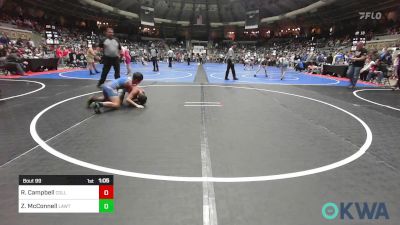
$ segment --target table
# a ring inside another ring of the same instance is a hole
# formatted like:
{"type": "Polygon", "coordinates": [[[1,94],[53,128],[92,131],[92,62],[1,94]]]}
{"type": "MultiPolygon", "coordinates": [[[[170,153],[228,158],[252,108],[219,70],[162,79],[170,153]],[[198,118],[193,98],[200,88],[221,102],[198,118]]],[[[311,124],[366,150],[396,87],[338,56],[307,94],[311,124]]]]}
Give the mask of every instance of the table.
{"type": "Polygon", "coordinates": [[[45,59],[25,59],[23,60],[28,62],[28,70],[33,72],[37,72],[41,71],[41,67],[43,66],[47,68],[49,70],[57,70],[58,62],[58,58],[49,58],[45,59]]]}
{"type": "Polygon", "coordinates": [[[346,74],[348,67],[347,65],[323,65],[322,70],[322,74],[334,74],[344,77],[342,76],[346,76],[346,74]]]}

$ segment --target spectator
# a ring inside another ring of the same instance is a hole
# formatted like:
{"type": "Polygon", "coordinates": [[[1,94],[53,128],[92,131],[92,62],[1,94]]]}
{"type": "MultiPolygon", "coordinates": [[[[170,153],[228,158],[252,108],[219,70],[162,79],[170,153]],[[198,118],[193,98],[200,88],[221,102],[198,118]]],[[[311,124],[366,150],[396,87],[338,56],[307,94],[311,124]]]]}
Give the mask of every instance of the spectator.
{"type": "Polygon", "coordinates": [[[302,72],[305,68],[304,69],[304,64],[299,58],[298,61],[295,67],[295,70],[298,71],[302,72]]]}
{"type": "Polygon", "coordinates": [[[3,46],[8,46],[10,42],[10,40],[7,35],[6,33],[2,33],[2,36],[0,38],[0,44],[5,45],[3,46]]]}
{"type": "Polygon", "coordinates": [[[0,45],[0,65],[1,67],[5,67],[6,60],[7,54],[7,50],[5,46],[1,44],[0,45]]]}
{"type": "Polygon", "coordinates": [[[385,73],[387,73],[387,69],[386,65],[381,61],[383,60],[378,59],[375,64],[371,66],[370,71],[367,76],[366,80],[370,82],[374,79],[377,78],[377,82],[380,83],[381,83],[382,78],[384,77],[385,73]]]}
{"type": "Polygon", "coordinates": [[[371,66],[375,65],[375,62],[372,60],[370,55],[368,55],[366,61],[366,62],[364,66],[360,71],[360,79],[364,81],[367,79],[367,76],[371,68],[371,66]]]}
{"type": "Polygon", "coordinates": [[[99,71],[97,71],[95,64],[96,53],[94,49],[97,47],[95,46],[90,46],[87,51],[86,56],[86,58],[90,75],[95,75],[95,73],[99,73],[99,71]]]}
{"type": "Polygon", "coordinates": [[[58,64],[62,64],[63,52],[62,48],[60,47],[62,46],[58,46],[56,50],[56,58],[57,58],[59,59],[58,64]]]}
{"type": "Polygon", "coordinates": [[[400,74],[400,54],[398,54],[395,61],[397,62],[395,63],[397,63],[395,67],[397,72],[397,82],[393,89],[393,90],[397,89],[398,91],[400,88],[400,76],[399,78],[400,74]]]}
{"type": "Polygon", "coordinates": [[[35,48],[35,43],[29,38],[27,42],[27,47],[30,48],[35,48]]]}
{"type": "Polygon", "coordinates": [[[132,72],[131,64],[132,58],[130,54],[130,51],[128,47],[126,46],[122,48],[122,56],[123,60],[125,63],[127,70],[127,75],[132,76],[133,73],[132,72]]]}
{"type": "Polygon", "coordinates": [[[364,48],[364,44],[362,42],[358,42],[354,56],[350,57],[350,62],[352,63],[349,67],[347,71],[348,78],[350,79],[350,83],[349,88],[355,88],[356,85],[359,78],[361,68],[364,67],[365,62],[368,51],[364,48]]]}
{"type": "Polygon", "coordinates": [[[6,69],[12,72],[14,72],[18,75],[25,76],[24,66],[20,57],[18,57],[16,50],[12,50],[10,54],[8,54],[6,58],[5,65],[6,69]]]}
{"type": "Polygon", "coordinates": [[[400,74],[398,71],[399,69],[399,60],[400,54],[398,54],[397,57],[396,56],[394,62],[393,66],[394,65],[393,69],[394,73],[393,72],[394,78],[399,78],[400,74]]]}
{"type": "Polygon", "coordinates": [[[391,66],[393,62],[392,59],[391,52],[386,50],[385,48],[385,51],[381,54],[380,58],[382,62],[383,63],[388,66],[391,66]]]}
{"type": "Polygon", "coordinates": [[[1,44],[0,45],[0,58],[4,58],[5,59],[7,55],[7,50],[5,46],[1,44]]]}
{"type": "Polygon", "coordinates": [[[18,38],[16,42],[16,45],[19,46],[23,46],[23,44],[24,44],[22,39],[20,38],[18,38]]]}
{"type": "Polygon", "coordinates": [[[332,64],[333,61],[333,57],[331,52],[327,58],[326,63],[328,64],[332,64]]]}
{"type": "Polygon", "coordinates": [[[333,60],[333,63],[331,64],[336,65],[344,64],[345,59],[344,57],[344,53],[343,55],[340,51],[338,52],[337,52],[333,60]]]}

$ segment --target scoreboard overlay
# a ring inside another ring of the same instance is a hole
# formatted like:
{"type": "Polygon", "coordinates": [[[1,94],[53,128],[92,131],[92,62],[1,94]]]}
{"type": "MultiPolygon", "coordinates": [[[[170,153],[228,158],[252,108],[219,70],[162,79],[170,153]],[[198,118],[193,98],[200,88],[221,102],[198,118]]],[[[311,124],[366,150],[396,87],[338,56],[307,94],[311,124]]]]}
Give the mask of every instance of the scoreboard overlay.
{"type": "Polygon", "coordinates": [[[19,213],[114,213],[114,182],[113,175],[20,175],[19,180],[18,195],[19,199],[18,208],[19,213]]]}

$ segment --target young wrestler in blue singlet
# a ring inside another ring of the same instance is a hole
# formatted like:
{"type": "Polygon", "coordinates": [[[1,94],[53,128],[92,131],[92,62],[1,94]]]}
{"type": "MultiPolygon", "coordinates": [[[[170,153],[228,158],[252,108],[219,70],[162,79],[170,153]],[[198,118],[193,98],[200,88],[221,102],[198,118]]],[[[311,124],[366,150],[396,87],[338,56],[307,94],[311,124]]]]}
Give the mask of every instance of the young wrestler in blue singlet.
{"type": "Polygon", "coordinates": [[[126,100],[129,104],[135,107],[140,108],[144,108],[144,106],[138,103],[135,99],[141,99],[144,95],[144,91],[140,88],[138,86],[143,79],[143,75],[139,72],[133,73],[132,79],[125,77],[117,79],[103,85],[103,96],[95,96],[91,97],[88,101],[88,106],[92,106],[96,114],[102,113],[101,112],[100,108],[104,107],[109,108],[117,109],[121,106],[123,99],[120,98],[118,91],[119,89],[123,89],[123,93],[128,93],[126,100]]]}

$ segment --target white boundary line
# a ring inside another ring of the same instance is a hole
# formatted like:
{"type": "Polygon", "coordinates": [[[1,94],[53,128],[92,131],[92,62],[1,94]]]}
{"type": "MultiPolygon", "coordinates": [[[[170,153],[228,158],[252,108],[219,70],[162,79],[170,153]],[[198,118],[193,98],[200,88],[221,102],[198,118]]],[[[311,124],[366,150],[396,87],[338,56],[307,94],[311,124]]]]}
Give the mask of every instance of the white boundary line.
{"type": "Polygon", "coordinates": [[[60,152],[48,145],[38,134],[36,128],[37,122],[41,116],[51,109],[59,105],[74,99],[86,96],[94,93],[94,92],[73,97],[66,99],[49,106],[36,115],[31,122],[30,127],[30,133],[32,137],[44,150],[57,157],[71,163],[90,169],[117,175],[140,178],[147,179],[169,181],[196,182],[246,182],[265,181],[286,179],[316,174],[331,170],[343,166],[352,162],[364,155],[371,145],[373,137],[372,132],[368,125],[360,118],[344,109],[326,102],[312,98],[290,93],[257,88],[234,86],[212,85],[174,85],[151,85],[148,87],[198,87],[203,86],[210,87],[231,88],[247,90],[254,90],[282,94],[309,100],[326,105],[345,113],[359,122],[364,128],[366,135],[366,140],[359,150],[350,156],[337,162],[316,168],[306,170],[280,174],[262,176],[242,177],[192,177],[170,176],[152,174],[148,174],[115,169],[97,165],[74,158],[60,152]]]}
{"type": "MultiPolygon", "coordinates": [[[[215,195],[214,184],[211,182],[202,182],[203,192],[203,225],[218,225],[217,212],[216,208],[215,195]]],[[[201,111],[201,145],[202,177],[212,177],[212,168],[210,151],[208,141],[208,137],[206,123],[207,125],[206,112],[206,108],[202,106],[201,111]]],[[[205,96],[204,90],[202,87],[201,94],[201,99],[204,100],[205,96]]]]}
{"type": "Polygon", "coordinates": [[[353,95],[362,100],[376,105],[388,108],[393,110],[400,111],[400,108],[396,108],[391,106],[378,103],[364,98],[359,96],[358,93],[358,92],[369,91],[393,91],[390,89],[359,89],[361,90],[357,90],[353,92],[353,95]]]}
{"type": "MultiPolygon", "coordinates": [[[[188,75],[178,77],[174,77],[158,78],[148,78],[144,77],[144,81],[154,81],[171,80],[177,80],[189,77],[193,77],[193,74],[188,72],[180,71],[175,71],[173,72],[178,72],[187,73],[188,75]]],[[[88,78],[74,77],[63,75],[66,73],[77,72],[75,71],[68,71],[66,72],[62,72],[57,75],[64,78],[72,79],[85,80],[99,80],[99,78],[88,78]]],[[[160,73],[161,72],[156,73],[159,75],[160,73]]],[[[109,80],[113,80],[111,79],[106,79],[109,80]]],[[[145,75],[143,76],[147,76],[149,75],[145,75]]],[[[140,70],[139,72],[141,72],[140,70]]]]}
{"type": "MultiPolygon", "coordinates": [[[[67,132],[73,128],[92,118],[94,115],[91,116],[75,124],[61,132],[53,136],[45,141],[46,142],[50,141],[55,138],[67,132]]],[[[34,150],[38,147],[40,147],[40,145],[37,145],[27,151],[19,155],[12,159],[1,165],[0,164],[0,168],[2,168],[14,161],[23,156],[34,150]]]]}
{"type": "Polygon", "coordinates": [[[186,107],[204,107],[202,106],[207,107],[222,107],[222,105],[217,105],[203,104],[196,104],[198,105],[194,104],[192,105],[188,104],[183,105],[186,107]]]}
{"type": "Polygon", "coordinates": [[[222,104],[219,102],[185,102],[185,104],[222,104]]]}
{"type": "MultiPolygon", "coordinates": [[[[314,86],[318,86],[335,85],[341,83],[339,82],[341,81],[330,78],[326,78],[318,77],[322,79],[332,80],[336,81],[334,83],[318,84],[294,84],[282,83],[278,83],[268,82],[268,80],[273,80],[271,79],[266,79],[265,82],[244,81],[240,80],[234,81],[235,83],[240,82],[238,83],[255,84],[261,84],[278,85],[284,85],[297,86],[301,85],[314,86]]],[[[224,80],[223,78],[215,76],[217,74],[223,74],[221,73],[212,73],[211,72],[210,77],[216,78],[214,79],[224,80]]],[[[306,75],[307,77],[307,74],[303,74],[301,75],[306,75]]],[[[292,81],[294,80],[290,80],[288,81],[292,81]]],[[[282,80],[285,81],[285,80],[286,79],[282,80]]]]}
{"type": "MultiPolygon", "coordinates": [[[[268,75],[268,77],[267,79],[264,74],[259,74],[255,75],[258,77],[254,77],[254,73],[246,73],[242,74],[241,72],[241,77],[254,79],[254,78],[258,79],[261,78],[265,78],[264,80],[260,80],[263,81],[271,81],[280,80],[280,72],[270,72],[266,75],[268,75]],[[276,77],[278,78],[273,78],[276,77]]],[[[288,71],[285,76],[285,79],[283,80],[289,81],[293,81],[301,79],[297,76],[291,75],[287,73],[292,73],[288,71]],[[288,76],[289,75],[291,76],[288,76]]]]}
{"type": "Polygon", "coordinates": [[[4,98],[0,98],[0,101],[3,101],[15,98],[20,97],[27,95],[32,94],[41,90],[45,88],[46,86],[45,84],[40,82],[28,80],[22,80],[6,79],[0,79],[0,80],[5,81],[23,82],[24,82],[40,84],[41,86],[40,88],[33,91],[22,94],[17,95],[9,97],[4,98]]]}
{"type": "MultiPolygon", "coordinates": [[[[241,75],[241,77],[248,78],[253,78],[258,79],[258,81],[277,81],[281,80],[280,77],[280,75],[276,74],[273,74],[269,73],[267,78],[265,78],[265,75],[257,75],[257,77],[254,77],[254,73],[253,75],[241,75]],[[266,79],[264,80],[259,80],[260,77],[261,78],[263,77],[266,79]],[[278,75],[276,76],[274,77],[278,77],[280,78],[275,78],[271,75],[278,75]]],[[[285,75],[284,81],[296,81],[300,79],[299,77],[287,76],[285,75]]]]}

